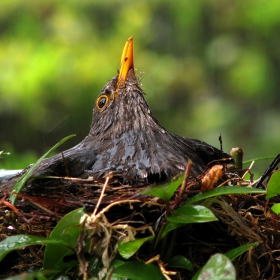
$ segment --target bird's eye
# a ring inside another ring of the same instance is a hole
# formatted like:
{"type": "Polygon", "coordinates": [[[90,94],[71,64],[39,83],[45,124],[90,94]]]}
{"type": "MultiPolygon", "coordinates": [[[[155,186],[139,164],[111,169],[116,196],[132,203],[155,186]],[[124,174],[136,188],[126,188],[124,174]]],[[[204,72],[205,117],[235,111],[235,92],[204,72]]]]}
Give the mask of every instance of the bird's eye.
{"type": "Polygon", "coordinates": [[[102,110],[105,109],[105,108],[108,104],[109,99],[107,95],[101,95],[97,100],[96,105],[98,109],[98,110],[102,110]]]}

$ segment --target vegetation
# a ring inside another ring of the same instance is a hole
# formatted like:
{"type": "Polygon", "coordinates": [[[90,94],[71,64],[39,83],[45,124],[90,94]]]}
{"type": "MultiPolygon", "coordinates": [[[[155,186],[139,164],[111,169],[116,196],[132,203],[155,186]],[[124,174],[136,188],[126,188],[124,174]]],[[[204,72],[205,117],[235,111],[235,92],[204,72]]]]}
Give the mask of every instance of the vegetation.
{"type": "Polygon", "coordinates": [[[275,224],[279,210],[279,200],[270,200],[280,193],[280,172],[274,170],[279,163],[279,154],[262,178],[257,182],[248,181],[239,176],[241,169],[229,170],[219,165],[214,165],[209,171],[194,178],[189,176],[193,164],[189,161],[183,178],[178,178],[169,184],[155,187],[125,185],[115,176],[108,174],[104,181],[92,178],[48,177],[51,181],[47,181],[39,186],[22,191],[25,184],[31,177],[33,171],[51,152],[73,136],[72,135],[62,140],[41,157],[18,181],[11,192],[3,190],[4,195],[1,201],[1,223],[0,262],[6,261],[2,267],[1,276],[11,280],[22,279],[55,279],[63,277],[69,279],[188,279],[223,279],[234,280],[237,276],[241,279],[260,279],[271,275],[272,279],[280,275],[275,262],[271,258],[271,265],[267,266],[265,255],[272,255],[277,261],[277,250],[280,240],[274,236],[274,231],[279,229],[275,224]],[[194,224],[201,224],[217,222],[210,228],[195,228],[194,224]],[[215,248],[212,255],[203,253],[203,247],[215,248]],[[266,189],[257,188],[265,182],[267,176],[271,176],[266,189]],[[239,257],[239,270],[236,270],[232,262],[239,257]],[[240,257],[246,255],[242,264],[240,257]],[[8,201],[5,194],[11,193],[8,201]],[[221,185],[214,187],[219,180],[221,185]],[[228,182],[230,186],[222,186],[228,182]],[[79,208],[79,204],[87,207],[79,208]]]}
{"type": "MultiPolygon", "coordinates": [[[[30,156],[27,161],[19,160],[21,154],[34,153],[33,161],[66,135],[76,133],[77,137],[66,144],[66,148],[73,146],[87,135],[91,121],[92,110],[96,97],[106,82],[115,74],[118,68],[123,43],[131,34],[135,39],[135,57],[138,74],[141,78],[148,102],[161,124],[169,130],[179,134],[203,140],[215,146],[219,146],[218,137],[222,132],[225,151],[237,146],[243,147],[246,159],[269,155],[274,157],[279,151],[279,100],[278,96],[279,80],[279,41],[278,37],[280,5],[278,0],[218,1],[136,1],[129,3],[123,0],[109,1],[54,1],[50,0],[36,1],[16,0],[11,5],[10,1],[1,1],[0,8],[0,130],[1,150],[17,153],[16,157],[9,157],[1,161],[1,168],[22,168],[29,164],[30,156]]],[[[260,175],[263,172],[268,162],[254,166],[260,175]]]]}
{"type": "MultiPolygon", "coordinates": [[[[136,1],[129,4],[125,1],[87,1],[20,0],[12,2],[3,0],[0,5],[0,149],[12,154],[1,158],[0,168],[23,168],[33,162],[37,162],[15,186],[13,193],[4,193],[1,202],[1,237],[0,248],[1,276],[13,279],[56,279],[61,276],[67,279],[149,279],[150,275],[155,279],[218,279],[235,279],[237,273],[241,279],[279,277],[278,260],[278,228],[280,172],[271,170],[266,188],[254,188],[256,181],[240,175],[240,171],[226,171],[226,185],[213,188],[216,182],[203,187],[204,173],[198,178],[180,178],[168,185],[150,189],[145,186],[136,189],[131,186],[122,186],[118,180],[108,177],[101,181],[92,181],[63,178],[62,184],[54,186],[41,186],[40,190],[20,193],[22,188],[39,162],[61,144],[63,140],[37,161],[38,156],[63,137],[73,133],[78,135],[66,143],[65,149],[79,142],[88,133],[92,110],[96,97],[106,82],[116,73],[123,43],[131,34],[135,39],[135,61],[149,104],[161,123],[170,131],[203,140],[215,146],[219,146],[218,137],[222,133],[224,151],[236,146],[244,147],[246,159],[278,155],[280,133],[278,121],[280,116],[278,95],[280,62],[278,31],[280,23],[280,2],[276,0],[198,1],[136,1]],[[141,196],[131,200],[131,195],[141,191],[141,196]],[[121,202],[115,195],[124,197],[121,202]],[[233,267],[238,263],[239,269],[233,267]]],[[[264,172],[268,161],[258,161],[258,166],[254,166],[255,179],[264,172]]]]}

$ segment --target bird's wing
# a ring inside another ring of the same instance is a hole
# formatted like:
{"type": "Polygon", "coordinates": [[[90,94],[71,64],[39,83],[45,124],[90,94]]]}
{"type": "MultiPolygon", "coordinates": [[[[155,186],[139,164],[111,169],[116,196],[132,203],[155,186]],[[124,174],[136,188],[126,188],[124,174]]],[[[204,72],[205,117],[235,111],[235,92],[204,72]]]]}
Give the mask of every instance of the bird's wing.
{"type": "Polygon", "coordinates": [[[94,163],[96,157],[93,147],[80,147],[79,145],[56,155],[50,158],[43,160],[41,164],[37,167],[32,176],[36,177],[46,175],[59,176],[63,176],[80,177],[90,165],[94,163]]]}
{"type": "Polygon", "coordinates": [[[196,154],[203,162],[206,166],[210,163],[213,162],[220,160],[224,160],[227,164],[233,161],[232,157],[228,154],[219,149],[216,148],[202,141],[196,139],[190,138],[185,138],[187,142],[191,145],[194,150],[196,154]]]}
{"type": "MultiPolygon", "coordinates": [[[[94,162],[96,157],[94,151],[94,147],[82,147],[78,146],[72,148],[56,155],[50,158],[44,159],[41,163],[35,170],[32,175],[32,177],[49,176],[56,176],[63,177],[67,176],[76,177],[82,177],[89,166],[94,162]]],[[[19,180],[22,175],[28,171],[30,167],[28,167],[20,173],[9,179],[1,184],[1,189],[11,190],[16,182],[19,180]]]]}

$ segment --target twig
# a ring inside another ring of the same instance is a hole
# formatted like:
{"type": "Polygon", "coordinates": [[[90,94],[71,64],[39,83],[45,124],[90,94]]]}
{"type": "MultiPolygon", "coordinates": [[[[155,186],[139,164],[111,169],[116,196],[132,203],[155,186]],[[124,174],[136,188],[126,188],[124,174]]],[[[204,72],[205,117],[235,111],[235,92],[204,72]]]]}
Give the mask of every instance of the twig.
{"type": "Polygon", "coordinates": [[[181,202],[183,198],[184,193],[187,185],[187,183],[191,170],[193,164],[192,161],[188,159],[188,160],[185,171],[183,179],[181,186],[180,192],[178,196],[178,198],[177,196],[173,205],[172,210],[176,209],[179,205],[181,202]]]}
{"type": "Polygon", "coordinates": [[[107,187],[108,183],[112,176],[113,175],[109,173],[106,177],[106,180],[102,188],[101,194],[96,205],[96,206],[92,215],[95,216],[99,207],[104,196],[105,191],[107,187]]]}
{"type": "Polygon", "coordinates": [[[62,158],[65,168],[66,173],[69,178],[70,176],[70,175],[68,167],[67,162],[64,156],[63,152],[61,152],[62,158]]]}
{"type": "Polygon", "coordinates": [[[243,180],[247,174],[251,169],[255,162],[256,161],[252,161],[252,162],[249,167],[243,175],[242,178],[243,180]]]}
{"type": "Polygon", "coordinates": [[[17,208],[9,202],[7,201],[6,200],[6,196],[5,196],[0,200],[0,204],[3,204],[8,207],[15,213],[16,213],[17,216],[21,216],[21,214],[17,208]]]}
{"type": "Polygon", "coordinates": [[[266,178],[275,170],[277,166],[280,162],[280,154],[278,154],[266,170],[261,178],[255,187],[258,188],[259,188],[266,178]]]}

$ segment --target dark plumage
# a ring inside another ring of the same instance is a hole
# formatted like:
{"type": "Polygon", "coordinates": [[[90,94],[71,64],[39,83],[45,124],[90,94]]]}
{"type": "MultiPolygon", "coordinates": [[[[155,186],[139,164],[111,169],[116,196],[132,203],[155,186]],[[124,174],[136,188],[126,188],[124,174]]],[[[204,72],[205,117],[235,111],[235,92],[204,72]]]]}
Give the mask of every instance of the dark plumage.
{"type": "Polygon", "coordinates": [[[192,175],[197,175],[205,171],[209,162],[230,157],[229,155],[205,143],[195,139],[181,137],[167,131],[160,125],[147,104],[134,72],[133,59],[133,42],[131,37],[127,43],[123,53],[120,72],[104,87],[98,98],[93,111],[93,118],[89,135],[80,143],[76,146],[63,152],[64,161],[60,153],[51,158],[44,160],[34,173],[33,176],[47,175],[81,177],[93,176],[100,177],[112,170],[131,178],[138,179],[143,179],[149,182],[156,182],[169,180],[184,170],[188,159],[193,161],[192,175]]]}

